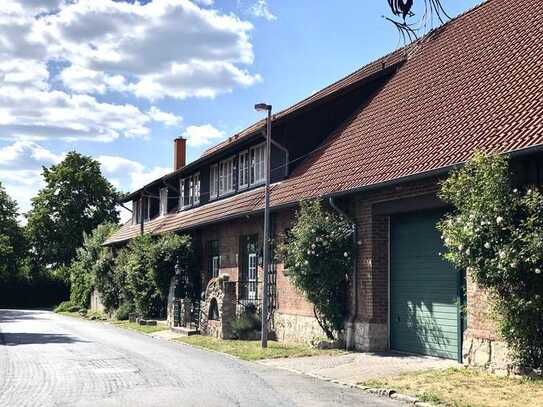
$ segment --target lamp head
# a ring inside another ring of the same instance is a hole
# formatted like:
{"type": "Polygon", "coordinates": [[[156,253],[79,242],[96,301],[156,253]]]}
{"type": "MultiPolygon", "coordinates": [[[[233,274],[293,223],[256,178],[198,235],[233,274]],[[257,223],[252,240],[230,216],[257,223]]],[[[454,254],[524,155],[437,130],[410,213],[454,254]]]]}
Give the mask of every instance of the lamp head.
{"type": "Polygon", "coordinates": [[[272,107],[273,106],[264,103],[260,103],[255,105],[255,110],[260,112],[265,111],[271,111],[272,107]]]}

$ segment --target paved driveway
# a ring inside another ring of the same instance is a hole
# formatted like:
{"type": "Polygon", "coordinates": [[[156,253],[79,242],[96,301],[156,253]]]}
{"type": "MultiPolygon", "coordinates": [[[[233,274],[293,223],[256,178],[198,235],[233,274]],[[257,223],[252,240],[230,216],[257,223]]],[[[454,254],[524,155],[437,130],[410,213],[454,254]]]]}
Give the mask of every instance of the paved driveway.
{"type": "Polygon", "coordinates": [[[43,311],[0,310],[0,407],[37,406],[165,406],[346,406],[399,406],[394,400],[374,397],[354,389],[346,388],[294,373],[254,363],[244,362],[215,353],[202,351],[180,344],[169,342],[104,324],[70,318],[43,311]]]}
{"type": "Polygon", "coordinates": [[[268,360],[260,362],[261,364],[315,375],[349,384],[357,384],[368,380],[390,376],[396,376],[403,373],[432,369],[442,369],[452,367],[461,367],[456,361],[432,357],[388,352],[386,353],[353,353],[337,356],[321,356],[301,358],[268,360]]]}

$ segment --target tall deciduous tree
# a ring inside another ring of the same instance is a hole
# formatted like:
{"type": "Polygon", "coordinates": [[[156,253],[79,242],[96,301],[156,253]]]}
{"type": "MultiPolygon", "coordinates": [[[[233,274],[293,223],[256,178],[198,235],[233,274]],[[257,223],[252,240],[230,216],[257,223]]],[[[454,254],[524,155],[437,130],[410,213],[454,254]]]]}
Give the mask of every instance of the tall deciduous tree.
{"type": "Polygon", "coordinates": [[[99,163],[90,157],[74,152],[69,152],[62,162],[49,168],[43,168],[43,175],[46,185],[32,200],[32,210],[27,214],[28,222],[27,228],[34,262],[40,266],[63,267],[68,266],[76,254],[76,249],[82,245],[84,233],[89,233],[99,225],[105,222],[119,223],[119,214],[115,207],[119,194],[108,180],[102,176],[99,163]]]}
{"type": "Polygon", "coordinates": [[[17,205],[15,201],[11,199],[0,182],[0,278],[12,275],[17,272],[17,268],[25,254],[25,241],[22,228],[19,225],[17,220],[18,212],[17,205]]]}

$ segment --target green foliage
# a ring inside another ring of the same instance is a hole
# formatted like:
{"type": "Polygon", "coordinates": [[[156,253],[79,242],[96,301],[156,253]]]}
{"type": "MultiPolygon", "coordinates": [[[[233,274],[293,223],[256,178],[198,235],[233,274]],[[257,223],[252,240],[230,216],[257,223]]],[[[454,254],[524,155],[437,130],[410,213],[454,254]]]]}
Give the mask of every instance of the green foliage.
{"type": "Polygon", "coordinates": [[[256,307],[247,306],[239,317],[230,322],[231,326],[232,332],[235,338],[240,339],[250,339],[251,334],[261,331],[262,324],[261,319],[257,312],[256,307]]]}
{"type": "MultiPolygon", "coordinates": [[[[102,245],[110,235],[118,229],[117,225],[109,223],[100,225],[89,234],[84,233],[83,246],[77,250],[76,257],[69,267],[69,272],[71,285],[70,294],[70,300],[82,308],[88,308],[90,304],[90,298],[95,286],[95,280],[112,273],[112,257],[111,248],[102,245]]],[[[101,279],[100,283],[104,283],[101,279]]]]}
{"type": "Polygon", "coordinates": [[[102,176],[99,163],[90,157],[79,154],[71,151],[62,162],[49,168],[44,168],[42,173],[46,185],[32,200],[32,209],[27,215],[28,220],[27,229],[32,248],[34,266],[69,266],[76,253],[76,249],[83,244],[83,233],[89,233],[100,224],[107,222],[117,223],[119,219],[118,213],[115,207],[119,195],[113,186],[102,176]]]}
{"type": "Polygon", "coordinates": [[[314,305],[315,314],[324,331],[330,339],[334,339],[334,332],[342,331],[347,308],[347,278],[352,266],[352,226],[344,219],[325,210],[318,201],[303,201],[294,226],[282,249],[285,259],[285,265],[295,286],[301,290],[314,305]]]}
{"type": "Polygon", "coordinates": [[[132,296],[137,313],[143,317],[150,317],[160,315],[162,312],[161,303],[161,293],[155,280],[156,272],[156,247],[152,235],[143,235],[135,238],[128,244],[129,258],[126,267],[126,272],[128,287],[132,296]]]}
{"type": "Polygon", "coordinates": [[[124,303],[119,307],[115,313],[115,319],[120,321],[124,321],[129,319],[129,315],[133,312],[135,311],[135,310],[132,304],[128,303],[124,303]]]}
{"type": "Polygon", "coordinates": [[[133,239],[127,246],[119,252],[114,264],[112,283],[118,295],[116,298],[117,304],[124,303],[133,304],[137,313],[143,317],[150,317],[163,316],[171,278],[174,274],[176,261],[179,261],[182,266],[186,268],[186,272],[193,273],[194,257],[190,237],[177,235],[172,233],[157,238],[149,235],[139,236],[133,239]]]}
{"type": "Polygon", "coordinates": [[[0,281],[13,277],[18,271],[22,263],[26,253],[26,244],[23,230],[19,225],[17,218],[18,214],[17,206],[14,200],[10,198],[0,182],[0,281]]]}
{"type": "Polygon", "coordinates": [[[543,369],[543,273],[543,196],[538,190],[531,188],[521,191],[514,189],[508,176],[508,161],[505,157],[476,154],[473,159],[462,168],[452,173],[442,185],[441,198],[454,205],[455,211],[446,217],[439,225],[447,251],[444,256],[458,268],[465,270],[472,276],[479,286],[486,289],[495,298],[496,308],[500,316],[499,321],[502,336],[514,352],[518,364],[526,367],[543,369]]]}
{"type": "Polygon", "coordinates": [[[75,312],[79,311],[79,307],[74,305],[70,300],[62,302],[53,310],[57,313],[62,312],[75,312]]]}

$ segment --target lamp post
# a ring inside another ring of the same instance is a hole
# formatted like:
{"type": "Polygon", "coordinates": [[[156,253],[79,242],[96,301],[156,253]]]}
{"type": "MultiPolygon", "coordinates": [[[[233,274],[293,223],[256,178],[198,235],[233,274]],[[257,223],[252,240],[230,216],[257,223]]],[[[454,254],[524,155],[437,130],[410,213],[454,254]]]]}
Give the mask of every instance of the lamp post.
{"type": "Polygon", "coordinates": [[[260,112],[267,111],[266,132],[266,158],[265,162],[266,168],[265,195],[264,220],[263,249],[263,291],[262,314],[262,320],[261,343],[262,348],[267,348],[268,332],[268,296],[269,284],[269,195],[270,173],[271,139],[271,116],[272,106],[264,103],[255,104],[255,110],[260,112]]]}

